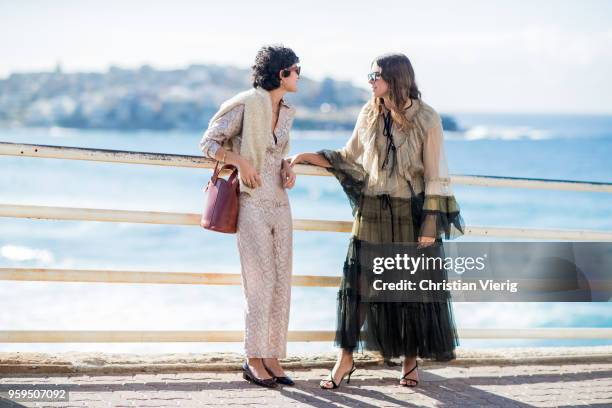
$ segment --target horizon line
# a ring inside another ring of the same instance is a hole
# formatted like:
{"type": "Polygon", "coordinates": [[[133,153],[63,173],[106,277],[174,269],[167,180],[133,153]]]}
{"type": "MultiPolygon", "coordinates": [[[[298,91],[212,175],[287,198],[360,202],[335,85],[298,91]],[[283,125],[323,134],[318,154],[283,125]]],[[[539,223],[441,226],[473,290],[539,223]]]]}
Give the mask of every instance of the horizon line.
{"type": "MultiPolygon", "coordinates": [[[[64,74],[107,73],[113,68],[128,70],[137,70],[148,67],[158,71],[184,70],[192,66],[210,66],[225,67],[246,70],[251,69],[237,64],[205,62],[190,62],[185,64],[161,66],[148,63],[142,63],[134,65],[127,64],[125,65],[110,63],[104,68],[66,68],[62,66],[61,61],[58,61],[54,68],[23,70],[17,70],[2,74],[0,72],[0,81],[7,80],[12,74],[22,75],[45,74],[50,74],[57,73],[58,68],[60,69],[59,73],[64,74]]],[[[570,111],[554,111],[542,110],[522,111],[490,109],[483,108],[475,109],[441,109],[439,111],[448,115],[475,114],[496,114],[529,115],[572,115],[595,116],[612,116],[612,110],[570,111]]],[[[366,86],[362,86],[355,84],[353,80],[338,78],[332,75],[326,74],[321,77],[313,76],[304,76],[306,78],[320,82],[324,79],[329,78],[338,82],[346,82],[357,88],[369,90],[366,86]]]]}

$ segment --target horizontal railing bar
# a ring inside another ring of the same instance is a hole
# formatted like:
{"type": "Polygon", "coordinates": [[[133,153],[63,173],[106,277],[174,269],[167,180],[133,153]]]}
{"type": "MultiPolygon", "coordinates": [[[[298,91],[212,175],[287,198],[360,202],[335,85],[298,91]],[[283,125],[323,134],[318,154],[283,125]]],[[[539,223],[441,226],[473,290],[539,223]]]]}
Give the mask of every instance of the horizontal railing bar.
{"type": "MultiPolygon", "coordinates": [[[[83,208],[42,206],[7,204],[0,204],[0,217],[7,217],[79,221],[92,221],[182,225],[194,225],[199,226],[200,214],[122,210],[97,209],[83,208]]],[[[511,238],[544,239],[579,241],[612,241],[612,232],[579,230],[541,229],[494,227],[466,227],[466,235],[473,236],[491,236],[511,238]]],[[[352,221],[293,219],[294,230],[309,231],[340,232],[351,232],[353,225],[352,221]]]]}
{"type": "MultiPolygon", "coordinates": [[[[108,270],[68,269],[34,268],[0,268],[0,280],[15,281],[41,281],[74,282],[119,283],[154,284],[189,284],[212,285],[242,285],[241,275],[233,273],[205,273],[134,271],[108,270]]],[[[340,283],[340,277],[330,276],[298,275],[292,275],[292,286],[319,287],[338,287],[340,283]]]]}
{"type": "MultiPolygon", "coordinates": [[[[216,161],[200,156],[115,150],[29,144],[24,144],[5,142],[0,142],[0,155],[92,161],[117,163],[155,165],[179,167],[210,168],[214,167],[216,161]]],[[[581,181],[557,180],[509,177],[468,175],[451,175],[451,183],[487,187],[524,188],[580,191],[603,192],[612,193],[612,183],[581,181]]],[[[330,172],[320,167],[309,165],[297,165],[296,174],[319,176],[331,176],[330,172]]]]}
{"type": "MultiPolygon", "coordinates": [[[[80,269],[30,268],[0,268],[0,281],[58,282],[105,283],[138,284],[187,284],[210,285],[242,285],[241,275],[234,273],[207,273],[110,270],[80,269]]],[[[292,275],[292,286],[311,287],[332,287],[337,288],[340,284],[341,278],[337,276],[303,275],[292,275]]],[[[550,279],[513,279],[519,285],[522,291],[549,291],[551,283],[550,279]]],[[[612,281],[606,280],[589,280],[589,286],[592,291],[612,291],[612,281]]],[[[463,276],[455,278],[451,276],[448,281],[460,280],[465,283],[476,282],[482,278],[471,278],[463,276]]]]}
{"type": "MultiPolygon", "coordinates": [[[[0,216],[4,217],[25,218],[58,220],[116,222],[180,225],[193,226],[199,226],[201,214],[124,210],[95,209],[85,208],[4,204],[0,204],[0,216]]],[[[352,221],[346,221],[293,219],[293,226],[295,230],[314,231],[350,232],[352,228],[352,221]]]]}
{"type": "Polygon", "coordinates": [[[22,144],[6,142],[0,142],[0,155],[19,156],[41,158],[92,161],[131,164],[140,164],[179,167],[196,167],[213,168],[215,161],[201,156],[197,156],[173,154],[102,149],[30,144],[22,144]]]}
{"type": "MultiPolygon", "coordinates": [[[[122,343],[167,342],[242,342],[244,338],[242,330],[204,331],[127,331],[119,330],[115,331],[93,330],[5,330],[0,332],[0,343],[122,343]]],[[[463,339],[612,339],[612,328],[542,328],[492,329],[458,328],[458,336],[463,339]]],[[[335,331],[288,331],[288,342],[334,341],[335,331]]]]}
{"type": "Polygon", "coordinates": [[[515,188],[544,189],[551,190],[579,191],[584,192],[599,192],[612,193],[612,183],[602,182],[579,181],[547,179],[511,177],[493,176],[467,175],[455,175],[451,177],[451,183],[484,187],[515,188]]]}

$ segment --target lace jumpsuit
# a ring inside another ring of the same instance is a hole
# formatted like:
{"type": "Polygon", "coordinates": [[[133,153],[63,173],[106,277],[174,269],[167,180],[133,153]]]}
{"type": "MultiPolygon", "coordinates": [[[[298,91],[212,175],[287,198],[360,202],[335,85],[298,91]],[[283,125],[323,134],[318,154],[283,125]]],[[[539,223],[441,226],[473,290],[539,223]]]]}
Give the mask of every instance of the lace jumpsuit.
{"type": "MultiPolygon", "coordinates": [[[[283,146],[289,139],[289,132],[294,109],[282,102],[277,125],[273,135],[275,139],[267,148],[264,162],[259,173],[263,185],[253,190],[251,195],[241,191],[239,202],[237,241],[240,258],[243,289],[246,300],[245,319],[245,352],[248,358],[282,358],[286,356],[286,348],[291,292],[292,256],[292,219],[288,196],[281,177],[282,154],[283,146]]],[[[214,158],[217,149],[226,140],[234,138],[233,143],[240,145],[244,105],[239,105],[212,123],[200,141],[200,148],[207,157],[214,158]]]]}

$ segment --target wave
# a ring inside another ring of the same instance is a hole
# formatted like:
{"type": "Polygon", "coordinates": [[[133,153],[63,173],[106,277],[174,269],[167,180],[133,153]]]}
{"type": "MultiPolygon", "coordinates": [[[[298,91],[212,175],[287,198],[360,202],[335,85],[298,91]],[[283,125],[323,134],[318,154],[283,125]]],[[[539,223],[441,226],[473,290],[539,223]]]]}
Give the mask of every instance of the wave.
{"type": "MultiPolygon", "coordinates": [[[[467,141],[480,140],[544,140],[559,137],[548,130],[534,128],[526,126],[497,126],[477,125],[462,131],[456,131],[444,130],[445,138],[449,140],[463,140],[467,141]]],[[[299,130],[291,133],[294,140],[347,140],[350,136],[352,132],[342,131],[335,132],[325,131],[309,131],[299,130]]]]}
{"type": "Polygon", "coordinates": [[[36,249],[23,246],[9,245],[0,246],[0,257],[4,258],[10,261],[17,262],[36,262],[46,264],[52,263],[54,261],[54,257],[51,251],[44,249],[36,249]]]}
{"type": "Polygon", "coordinates": [[[315,141],[320,140],[347,140],[351,136],[352,132],[345,130],[332,131],[310,130],[303,130],[297,129],[292,131],[291,136],[292,140],[311,140],[315,141]]]}
{"type": "Polygon", "coordinates": [[[470,128],[463,132],[445,132],[449,137],[449,139],[470,140],[541,140],[552,139],[553,136],[549,130],[532,128],[527,126],[494,126],[478,125],[470,128]]]}

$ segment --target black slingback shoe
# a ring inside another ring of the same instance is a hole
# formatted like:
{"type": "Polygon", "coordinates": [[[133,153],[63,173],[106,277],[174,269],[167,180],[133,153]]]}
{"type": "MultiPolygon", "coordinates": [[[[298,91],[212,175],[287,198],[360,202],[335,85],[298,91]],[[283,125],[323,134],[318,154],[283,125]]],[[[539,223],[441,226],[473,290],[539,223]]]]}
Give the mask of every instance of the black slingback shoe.
{"type": "Polygon", "coordinates": [[[264,365],[264,367],[266,370],[273,378],[276,382],[284,385],[293,386],[295,385],[295,383],[290,377],[286,376],[279,377],[274,375],[274,373],[264,365]]]}
{"type": "Polygon", "coordinates": [[[416,370],[418,366],[418,362],[415,362],[415,366],[406,373],[404,374],[400,380],[404,380],[408,382],[405,384],[399,384],[405,387],[415,387],[417,386],[419,381],[415,379],[407,378],[406,377],[415,370],[416,370]]]}
{"type": "Polygon", "coordinates": [[[249,382],[261,386],[269,388],[276,388],[277,384],[274,379],[275,378],[261,379],[256,377],[251,370],[247,362],[244,362],[243,367],[243,378],[249,382]]]}
{"type": "Polygon", "coordinates": [[[338,384],[335,383],[333,377],[333,368],[330,372],[330,378],[322,381],[328,382],[328,381],[332,383],[332,387],[331,388],[327,387],[322,384],[320,384],[320,388],[325,389],[337,389],[341,384],[344,377],[348,375],[346,383],[349,384],[351,376],[356,369],[354,361],[353,361],[351,370],[343,375],[338,384]]]}

